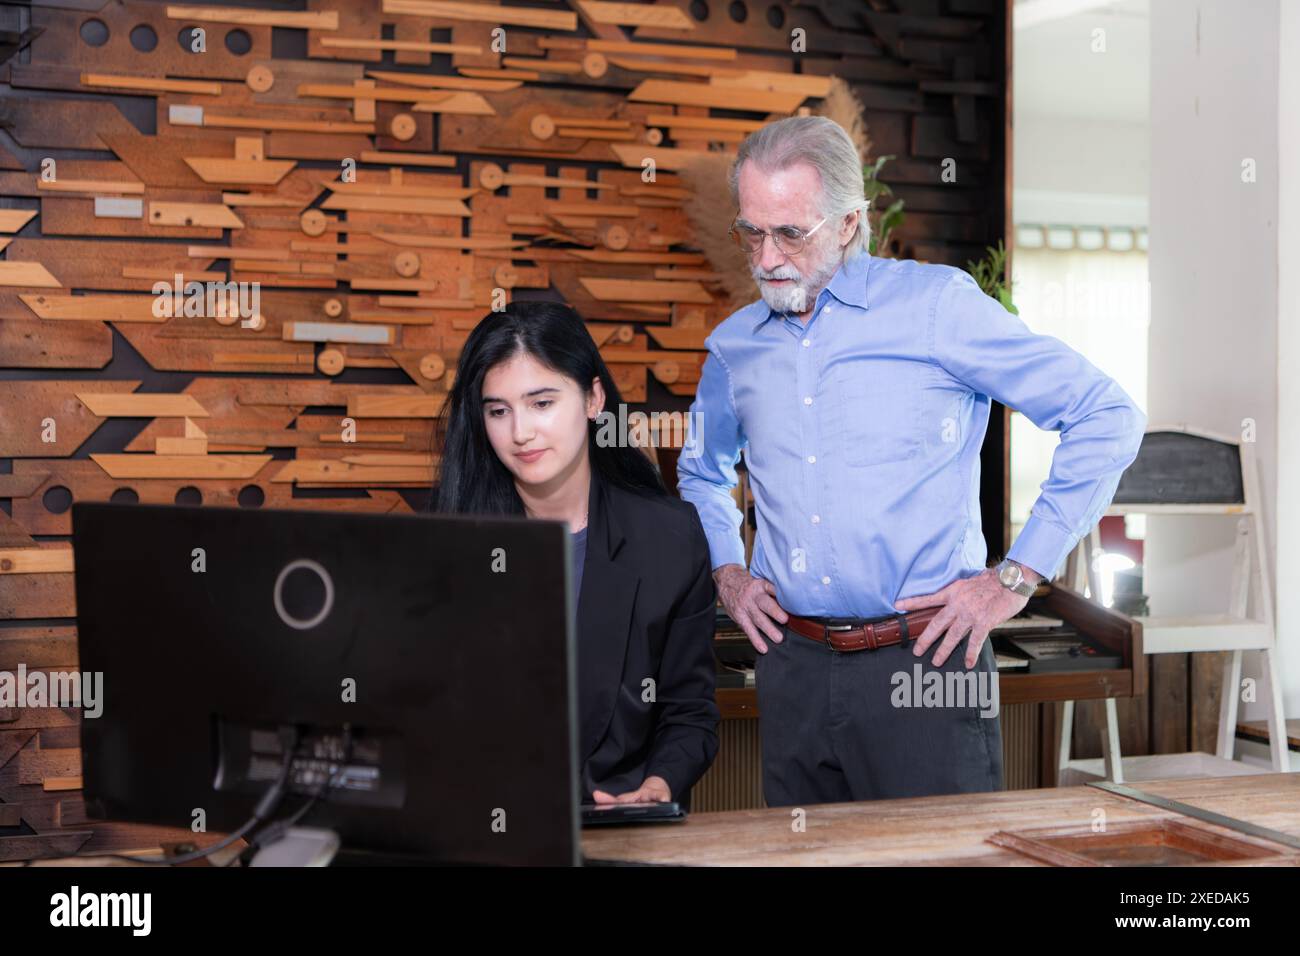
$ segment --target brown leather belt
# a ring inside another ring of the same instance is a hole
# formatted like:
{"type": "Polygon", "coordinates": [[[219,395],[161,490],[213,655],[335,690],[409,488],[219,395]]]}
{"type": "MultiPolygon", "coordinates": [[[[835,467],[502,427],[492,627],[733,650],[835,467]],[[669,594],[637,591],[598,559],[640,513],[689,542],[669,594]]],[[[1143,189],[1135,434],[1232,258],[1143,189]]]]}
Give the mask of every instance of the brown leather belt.
{"type": "Polygon", "coordinates": [[[927,624],[941,612],[942,605],[873,621],[856,624],[836,624],[832,618],[819,621],[790,614],[786,626],[797,634],[841,652],[852,652],[897,644],[919,637],[927,624]]]}

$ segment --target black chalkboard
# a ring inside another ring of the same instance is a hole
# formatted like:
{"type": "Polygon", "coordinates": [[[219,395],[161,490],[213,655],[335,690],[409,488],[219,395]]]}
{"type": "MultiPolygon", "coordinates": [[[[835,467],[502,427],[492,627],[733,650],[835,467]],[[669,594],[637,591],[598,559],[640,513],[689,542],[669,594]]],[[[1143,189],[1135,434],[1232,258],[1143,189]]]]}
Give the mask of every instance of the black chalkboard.
{"type": "Polygon", "coordinates": [[[1176,431],[1160,431],[1146,433],[1135,460],[1122,475],[1112,504],[1244,504],[1244,490],[1239,445],[1176,431]]]}

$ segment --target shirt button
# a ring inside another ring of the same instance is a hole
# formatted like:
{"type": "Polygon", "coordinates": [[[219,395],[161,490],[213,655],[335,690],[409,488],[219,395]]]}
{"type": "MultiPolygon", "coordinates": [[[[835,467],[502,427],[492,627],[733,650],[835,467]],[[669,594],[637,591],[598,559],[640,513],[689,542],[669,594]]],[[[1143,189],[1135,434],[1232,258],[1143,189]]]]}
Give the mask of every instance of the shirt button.
{"type": "Polygon", "coordinates": [[[821,519],[819,515],[814,515],[810,518],[813,524],[819,524],[821,519]]]}
{"type": "Polygon", "coordinates": [[[808,463],[812,464],[816,462],[816,456],[810,455],[807,459],[808,463]]]}
{"type": "Polygon", "coordinates": [[[813,400],[811,396],[806,396],[803,400],[804,405],[808,406],[812,404],[813,400]]]}
{"type": "Polygon", "coordinates": [[[811,344],[809,339],[806,338],[802,340],[802,346],[806,348],[811,344]]]}
{"type": "Polygon", "coordinates": [[[832,582],[830,578],[824,576],[821,580],[822,585],[828,585],[832,582]]]}

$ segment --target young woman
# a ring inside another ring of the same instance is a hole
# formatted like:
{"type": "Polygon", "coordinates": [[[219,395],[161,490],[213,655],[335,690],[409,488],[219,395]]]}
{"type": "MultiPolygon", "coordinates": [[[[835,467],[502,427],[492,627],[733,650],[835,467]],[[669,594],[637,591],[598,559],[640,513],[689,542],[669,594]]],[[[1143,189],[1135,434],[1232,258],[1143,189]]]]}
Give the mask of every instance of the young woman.
{"type": "Polygon", "coordinates": [[[636,802],[682,800],[711,764],[718,746],[713,639],[716,595],[707,543],[695,508],[667,493],[651,461],[635,446],[597,441],[599,413],[607,407],[616,412],[622,399],[581,318],[569,306],[526,300],[485,316],[467,339],[440,427],[442,462],[435,509],[449,513],[510,514],[565,521],[572,533],[577,600],[578,742],[583,802],[636,802]]]}

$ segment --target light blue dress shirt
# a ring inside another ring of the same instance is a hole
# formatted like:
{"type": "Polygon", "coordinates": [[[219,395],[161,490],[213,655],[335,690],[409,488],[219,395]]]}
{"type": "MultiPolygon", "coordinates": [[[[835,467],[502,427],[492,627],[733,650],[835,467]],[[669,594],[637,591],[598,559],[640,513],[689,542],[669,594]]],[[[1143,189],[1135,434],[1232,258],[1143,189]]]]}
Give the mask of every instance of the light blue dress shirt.
{"type": "Polygon", "coordinates": [[[1051,578],[1077,541],[1099,520],[1142,440],[1147,417],[1118,384],[1057,338],[1033,333],[958,268],[860,255],[843,264],[820,293],[808,323],[770,309],[761,299],[732,314],[711,333],[678,473],[680,494],[696,506],[709,541],[713,566],[745,563],[739,512],[732,497],[737,463],[743,451],[756,506],[757,534],[750,572],[773,582],[782,608],[802,616],[874,617],[895,613],[895,600],[929,593],[985,569],[987,557],[979,507],[980,457],[993,398],[1062,436],[1041,494],[1007,556],[1051,578]]]}

